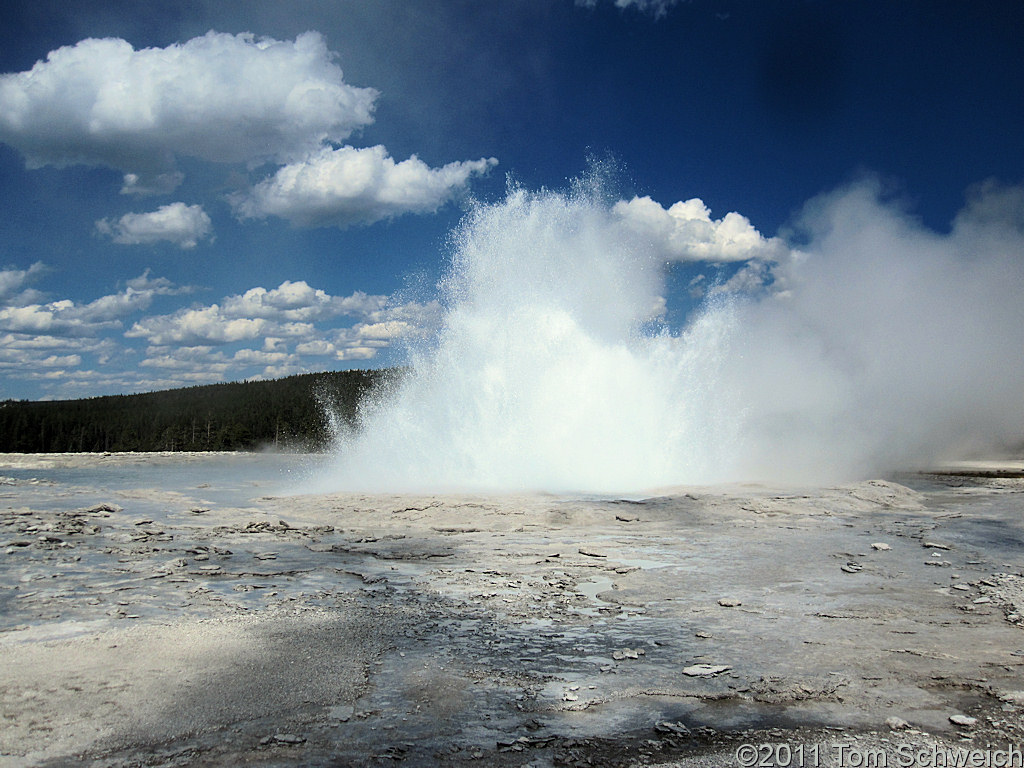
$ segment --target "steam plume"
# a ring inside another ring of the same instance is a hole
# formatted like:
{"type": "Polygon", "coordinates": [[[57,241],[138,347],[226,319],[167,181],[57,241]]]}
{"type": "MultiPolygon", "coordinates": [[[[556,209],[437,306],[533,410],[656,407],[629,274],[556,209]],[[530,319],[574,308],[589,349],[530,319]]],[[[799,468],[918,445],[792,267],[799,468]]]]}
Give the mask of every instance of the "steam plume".
{"type": "Polygon", "coordinates": [[[1024,429],[1024,192],[990,183],[977,188],[947,234],[930,231],[894,204],[883,201],[879,185],[870,179],[813,200],[806,207],[786,245],[774,239],[732,284],[744,291],[715,291],[682,331],[650,330],[665,306],[665,250],[654,237],[645,237],[603,196],[578,187],[571,193],[511,191],[502,202],[473,209],[454,236],[453,257],[444,290],[448,312],[438,339],[430,347],[412,351],[409,374],[362,412],[363,429],[340,440],[329,486],[381,490],[532,490],[618,492],[732,480],[824,481],[867,476],[1022,440],[1024,429]]]}

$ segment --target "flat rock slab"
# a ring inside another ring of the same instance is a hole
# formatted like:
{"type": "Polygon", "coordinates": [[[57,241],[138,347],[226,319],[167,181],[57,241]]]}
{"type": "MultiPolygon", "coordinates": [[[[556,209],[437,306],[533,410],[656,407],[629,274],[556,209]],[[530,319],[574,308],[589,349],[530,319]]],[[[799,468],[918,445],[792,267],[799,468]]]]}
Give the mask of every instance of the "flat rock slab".
{"type": "Polygon", "coordinates": [[[730,670],[732,666],[726,665],[698,664],[685,667],[682,671],[684,675],[696,677],[703,677],[717,675],[730,670]]]}

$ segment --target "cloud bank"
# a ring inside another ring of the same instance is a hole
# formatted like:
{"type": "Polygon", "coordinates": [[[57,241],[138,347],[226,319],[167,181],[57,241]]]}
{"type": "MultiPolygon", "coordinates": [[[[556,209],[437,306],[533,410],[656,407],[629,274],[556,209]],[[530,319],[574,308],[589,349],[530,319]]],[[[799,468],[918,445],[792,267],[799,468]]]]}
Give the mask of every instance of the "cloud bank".
{"type": "Polygon", "coordinates": [[[333,368],[341,361],[368,362],[393,345],[424,337],[436,331],[442,313],[438,301],[416,302],[358,291],[346,296],[335,296],[304,281],[285,281],[275,288],[254,287],[211,304],[195,304],[164,314],[146,314],[158,297],[170,297],[194,292],[196,288],[176,285],[164,277],[152,277],[149,271],[126,281],[122,289],[87,302],[48,298],[28,285],[51,270],[39,262],[28,269],[0,268],[0,371],[10,382],[33,382],[46,397],[74,397],[169,388],[231,380],[278,377],[333,368]]]}
{"type": "Polygon", "coordinates": [[[169,314],[147,316],[135,322],[123,335],[128,339],[140,339],[148,345],[141,367],[160,369],[166,377],[190,375],[194,380],[205,374],[208,381],[220,381],[229,375],[268,378],[327,368],[340,361],[370,361],[382,350],[398,342],[427,335],[436,329],[441,312],[438,303],[398,302],[387,296],[356,292],[348,296],[334,296],[303,281],[285,281],[276,288],[255,287],[240,294],[228,296],[211,305],[183,308],[169,314]]]}
{"type": "MultiPolygon", "coordinates": [[[[190,290],[173,287],[166,279],[149,279],[148,271],[141,276],[129,281],[125,289],[114,294],[106,295],[85,304],[66,299],[41,303],[25,303],[24,295],[7,298],[0,307],[0,331],[61,336],[85,336],[120,327],[122,318],[132,313],[148,308],[156,295],[169,295],[190,290]]],[[[37,272],[42,271],[41,264],[32,268],[37,272]]]]}

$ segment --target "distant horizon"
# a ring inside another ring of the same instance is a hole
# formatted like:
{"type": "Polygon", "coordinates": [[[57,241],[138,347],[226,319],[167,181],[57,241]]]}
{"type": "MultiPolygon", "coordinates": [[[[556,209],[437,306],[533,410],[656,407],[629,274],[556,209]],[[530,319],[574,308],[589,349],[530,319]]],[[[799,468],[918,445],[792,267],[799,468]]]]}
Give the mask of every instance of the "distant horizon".
{"type": "Polygon", "coordinates": [[[183,386],[157,390],[148,390],[136,392],[121,392],[75,398],[57,399],[29,399],[7,398],[0,400],[0,407],[9,402],[20,403],[37,403],[68,402],[103,398],[126,397],[132,397],[146,395],[155,395],[180,390],[228,385],[257,384],[263,382],[274,382],[297,377],[342,374],[353,372],[386,372],[392,370],[400,370],[403,366],[383,366],[379,367],[356,367],[337,370],[307,371],[290,374],[274,378],[262,378],[256,377],[245,379],[225,380],[199,384],[188,384],[183,386]]]}

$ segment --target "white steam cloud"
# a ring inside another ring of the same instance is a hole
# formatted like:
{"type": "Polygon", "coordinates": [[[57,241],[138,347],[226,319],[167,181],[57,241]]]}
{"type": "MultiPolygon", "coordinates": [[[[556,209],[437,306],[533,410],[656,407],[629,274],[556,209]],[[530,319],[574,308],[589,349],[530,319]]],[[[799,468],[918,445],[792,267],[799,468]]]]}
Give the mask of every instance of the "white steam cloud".
{"type": "MultiPolygon", "coordinates": [[[[532,489],[625,492],[670,485],[749,479],[813,481],[862,477],[1023,440],[1024,429],[1024,196],[1019,188],[979,186],[947,235],[930,231],[880,196],[877,184],[863,182],[810,202],[799,222],[800,250],[773,245],[775,261],[755,261],[744,282],[748,295],[717,293],[682,332],[640,333],[654,306],[664,302],[664,249],[591,195],[512,191],[501,204],[477,207],[459,230],[447,291],[447,313],[437,343],[412,355],[410,373],[364,412],[362,431],[342,439],[329,487],[377,489],[532,489]]],[[[688,253],[718,253],[716,226],[688,239],[688,253]]]]}
{"type": "Polygon", "coordinates": [[[868,180],[810,202],[799,223],[809,244],[775,269],[775,290],[769,296],[737,308],[738,320],[744,331],[725,378],[745,396],[748,463],[762,474],[818,472],[868,474],[962,455],[964,451],[1024,442],[1024,306],[1024,232],[1020,190],[989,185],[976,189],[948,235],[929,231],[895,205],[881,202],[879,186],[868,180]]]}

